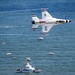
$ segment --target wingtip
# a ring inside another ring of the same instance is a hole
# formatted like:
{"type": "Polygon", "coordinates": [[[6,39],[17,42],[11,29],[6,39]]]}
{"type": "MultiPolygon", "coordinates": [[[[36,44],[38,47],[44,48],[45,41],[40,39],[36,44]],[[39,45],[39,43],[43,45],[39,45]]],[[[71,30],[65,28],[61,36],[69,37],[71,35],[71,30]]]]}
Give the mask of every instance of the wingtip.
{"type": "Polygon", "coordinates": [[[46,11],[46,9],[44,8],[40,9],[43,11],[46,11]]]}
{"type": "Polygon", "coordinates": [[[50,8],[41,8],[42,11],[45,11],[50,8]]]}

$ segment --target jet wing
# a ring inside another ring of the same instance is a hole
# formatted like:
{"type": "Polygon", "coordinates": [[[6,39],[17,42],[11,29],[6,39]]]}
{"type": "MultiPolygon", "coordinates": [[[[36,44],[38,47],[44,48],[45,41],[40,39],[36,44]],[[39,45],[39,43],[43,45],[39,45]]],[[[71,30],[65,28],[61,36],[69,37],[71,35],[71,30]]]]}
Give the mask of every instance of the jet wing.
{"type": "Polygon", "coordinates": [[[49,12],[45,10],[47,9],[42,9],[42,19],[53,19],[53,17],[48,13],[49,12]]]}
{"type": "Polygon", "coordinates": [[[49,32],[49,30],[55,25],[51,25],[45,24],[46,25],[42,25],[42,32],[45,33],[49,32]]]}

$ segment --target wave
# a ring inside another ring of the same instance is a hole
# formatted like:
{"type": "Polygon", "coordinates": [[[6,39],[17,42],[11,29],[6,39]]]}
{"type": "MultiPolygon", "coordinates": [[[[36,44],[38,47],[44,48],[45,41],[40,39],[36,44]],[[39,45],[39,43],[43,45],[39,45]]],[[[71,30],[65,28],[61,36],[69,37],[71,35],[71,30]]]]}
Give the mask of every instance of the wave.
{"type": "Polygon", "coordinates": [[[0,11],[0,13],[8,13],[15,12],[26,11],[32,11],[41,10],[41,8],[37,8],[39,9],[30,9],[18,10],[6,11],[0,11]]]}
{"type": "Polygon", "coordinates": [[[26,35],[24,34],[0,34],[1,35],[11,35],[9,36],[15,35],[13,36],[17,35],[15,36],[20,35],[26,35]]]}
{"type": "Polygon", "coordinates": [[[21,28],[25,26],[0,26],[0,28],[16,28],[21,27],[21,28]]]}

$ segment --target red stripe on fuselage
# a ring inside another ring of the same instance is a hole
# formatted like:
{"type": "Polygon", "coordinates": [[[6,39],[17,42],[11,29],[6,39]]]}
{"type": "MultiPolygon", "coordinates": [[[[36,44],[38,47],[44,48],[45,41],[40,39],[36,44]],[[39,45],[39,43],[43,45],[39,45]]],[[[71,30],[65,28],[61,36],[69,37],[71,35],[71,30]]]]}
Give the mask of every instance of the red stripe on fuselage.
{"type": "Polygon", "coordinates": [[[39,21],[39,23],[45,23],[45,21],[39,21]]]}

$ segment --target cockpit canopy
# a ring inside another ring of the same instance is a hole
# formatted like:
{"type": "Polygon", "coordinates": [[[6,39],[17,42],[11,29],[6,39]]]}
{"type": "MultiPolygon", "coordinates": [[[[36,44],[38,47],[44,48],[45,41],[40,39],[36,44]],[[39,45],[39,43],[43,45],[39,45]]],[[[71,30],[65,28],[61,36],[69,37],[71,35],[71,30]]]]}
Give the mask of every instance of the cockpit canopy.
{"type": "Polygon", "coordinates": [[[56,22],[63,23],[66,21],[58,20],[60,21],[56,21],[56,22]]]}

